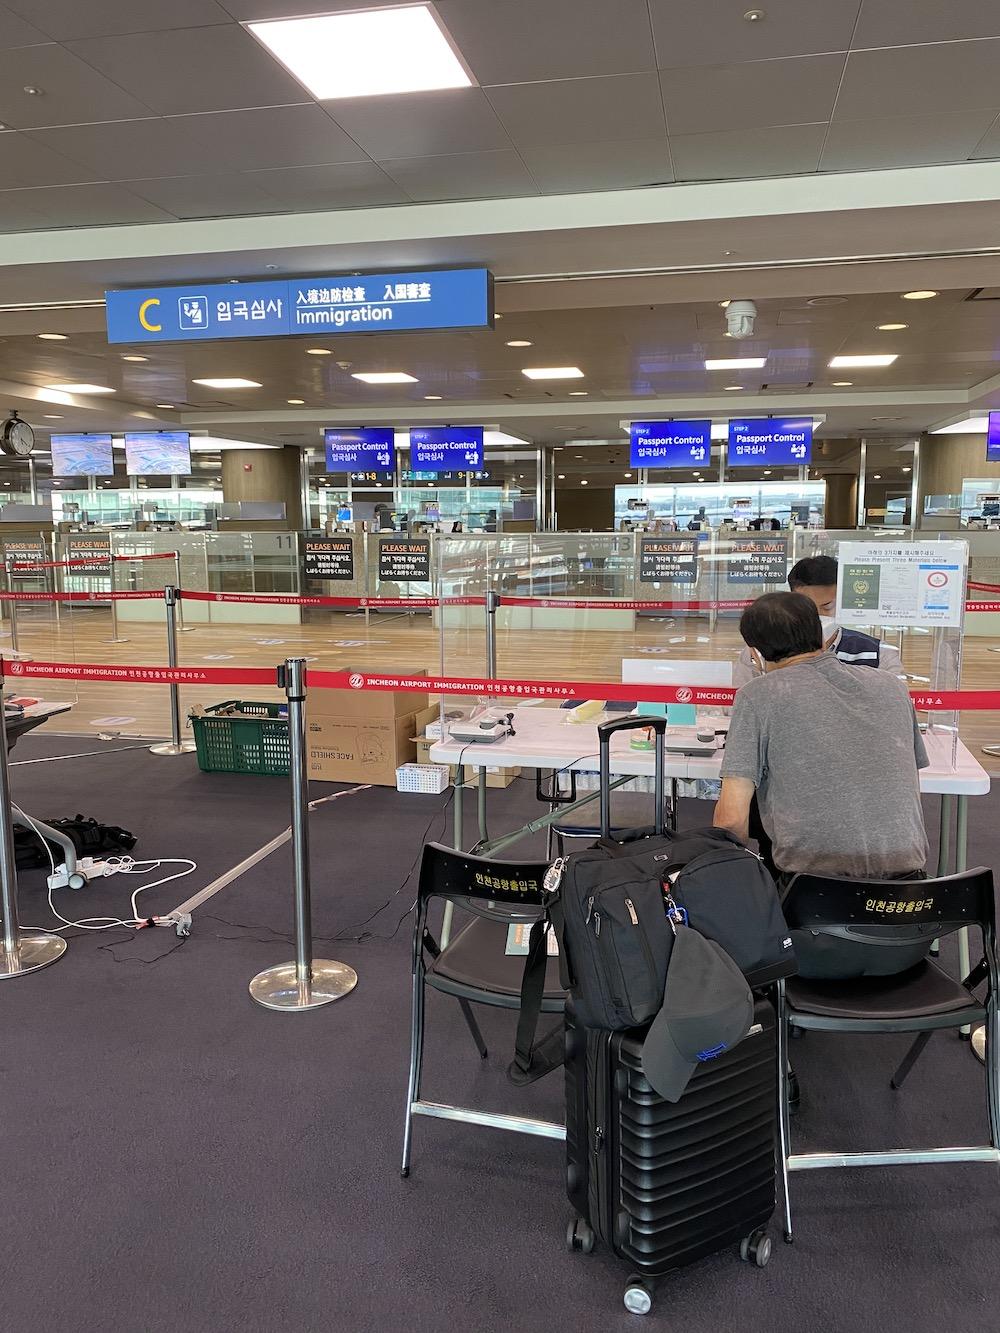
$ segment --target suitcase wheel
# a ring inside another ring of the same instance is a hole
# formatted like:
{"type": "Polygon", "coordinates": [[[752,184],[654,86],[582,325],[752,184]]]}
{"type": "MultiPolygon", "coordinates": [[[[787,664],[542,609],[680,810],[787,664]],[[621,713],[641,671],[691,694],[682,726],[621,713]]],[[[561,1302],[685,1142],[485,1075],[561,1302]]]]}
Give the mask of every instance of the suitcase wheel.
{"type": "Polygon", "coordinates": [[[652,1307],[654,1290],[652,1285],[648,1280],[634,1275],[630,1278],[624,1294],[624,1306],[631,1313],[644,1315],[649,1313],[652,1307]]]}
{"type": "Polygon", "coordinates": [[[771,1255],[771,1243],[770,1238],[762,1228],[753,1232],[740,1243],[740,1258],[746,1262],[752,1262],[758,1267],[762,1268],[767,1265],[771,1255]]]}
{"type": "Polygon", "coordinates": [[[571,1252],[578,1252],[589,1255],[593,1250],[595,1242],[595,1233],[586,1220],[582,1218],[575,1218],[570,1221],[567,1227],[566,1239],[567,1249],[571,1252]]]}

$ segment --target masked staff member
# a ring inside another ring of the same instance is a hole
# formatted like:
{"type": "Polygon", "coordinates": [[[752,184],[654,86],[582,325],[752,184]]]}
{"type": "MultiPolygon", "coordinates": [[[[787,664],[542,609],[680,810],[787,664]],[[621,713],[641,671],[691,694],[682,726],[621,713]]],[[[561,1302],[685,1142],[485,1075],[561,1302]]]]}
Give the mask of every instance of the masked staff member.
{"type": "MultiPolygon", "coordinates": [[[[927,849],[917,772],[929,763],[906,686],[888,671],[861,670],[845,664],[825,648],[819,614],[813,601],[799,593],[775,593],[760,597],[743,612],[739,630],[761,674],[740,689],[735,699],[721,772],[722,787],[713,822],[748,841],[751,802],[756,794],[763,828],[770,839],[780,889],[798,872],[866,879],[906,879],[923,877],[927,849]]],[[[913,945],[886,947],[800,931],[795,950],[804,977],[845,977],[897,973],[923,958],[932,938],[915,935],[913,945]]]]}

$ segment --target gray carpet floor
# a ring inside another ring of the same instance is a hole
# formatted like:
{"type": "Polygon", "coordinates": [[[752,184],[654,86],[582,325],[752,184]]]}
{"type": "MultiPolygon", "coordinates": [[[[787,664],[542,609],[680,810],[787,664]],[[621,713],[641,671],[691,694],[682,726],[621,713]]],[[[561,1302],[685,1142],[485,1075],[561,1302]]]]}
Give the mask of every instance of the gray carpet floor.
{"type": "MultiPolygon", "coordinates": [[[[311,823],[316,954],[351,962],[361,977],[357,990],[341,1003],[307,1014],[275,1014],[252,1004],[246,986],[257,970],[292,957],[290,853],[285,847],[196,913],[194,934],[182,944],[167,931],[71,933],[68,953],[54,967],[0,986],[3,1327],[19,1333],[254,1333],[265,1330],[544,1330],[573,1333],[644,1327],[621,1307],[624,1271],[609,1253],[568,1255],[563,1238],[568,1215],[561,1144],[418,1120],[412,1178],[398,1177],[408,1037],[411,873],[424,837],[451,838],[447,799],[373,789],[321,807],[311,823]]],[[[999,1178],[991,1166],[943,1166],[811,1174],[793,1179],[798,1235],[793,1248],[777,1242],[770,1266],[756,1271],[726,1252],[665,1280],[645,1326],[692,1332],[930,1333],[950,1324],[968,1333],[997,1329],[999,1178]]],[[[136,750],[48,763],[22,762],[97,746],[49,734],[24,739],[12,754],[15,798],[40,817],[86,813],[136,832],[135,857],[191,856],[199,872],[148,896],[144,911],[166,911],[288,825],[287,783],[280,779],[201,774],[192,757],[164,759],[136,750]]],[[[900,1095],[887,1082],[907,1042],[893,1038],[846,1039],[813,1034],[792,1049],[804,1090],[795,1146],[844,1148],[985,1141],[982,1069],[956,1037],[937,1035],[900,1095]]],[[[559,1075],[520,1091],[505,1081],[514,1030],[509,1015],[484,1011],[489,1061],[479,1062],[453,1000],[430,995],[424,1096],[559,1118],[559,1075]]],[[[57,897],[66,915],[128,914],[128,893],[139,881],[117,877],[57,897]]],[[[996,795],[971,802],[970,861],[995,864],[1000,845],[996,795]]],[[[538,811],[530,783],[490,793],[495,831],[538,811]]],[[[49,925],[41,871],[21,875],[21,921],[49,925]]],[[[708,807],[685,802],[683,823],[705,822],[708,807]]]]}

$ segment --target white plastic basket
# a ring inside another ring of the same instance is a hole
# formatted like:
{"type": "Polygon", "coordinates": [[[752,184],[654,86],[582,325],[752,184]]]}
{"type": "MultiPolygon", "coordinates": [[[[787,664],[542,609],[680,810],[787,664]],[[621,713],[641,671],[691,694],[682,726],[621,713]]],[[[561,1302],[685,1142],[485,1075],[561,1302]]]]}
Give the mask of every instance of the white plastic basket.
{"type": "Polygon", "coordinates": [[[413,793],[436,794],[444,793],[450,783],[450,768],[446,765],[408,763],[396,768],[396,791],[413,793]]]}

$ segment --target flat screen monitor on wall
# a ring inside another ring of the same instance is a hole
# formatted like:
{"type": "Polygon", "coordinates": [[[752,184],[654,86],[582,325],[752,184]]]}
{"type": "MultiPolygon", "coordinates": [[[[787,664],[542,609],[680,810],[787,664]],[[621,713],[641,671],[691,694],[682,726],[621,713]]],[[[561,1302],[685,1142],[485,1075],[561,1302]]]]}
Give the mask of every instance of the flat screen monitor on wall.
{"type": "Polygon", "coordinates": [[[52,476],[57,477],[86,476],[112,476],[114,472],[112,442],[112,434],[54,434],[51,437],[52,476]]]}
{"type": "Polygon", "coordinates": [[[188,431],[162,431],[125,433],[126,467],[129,476],[191,475],[190,436],[188,431]]]}

